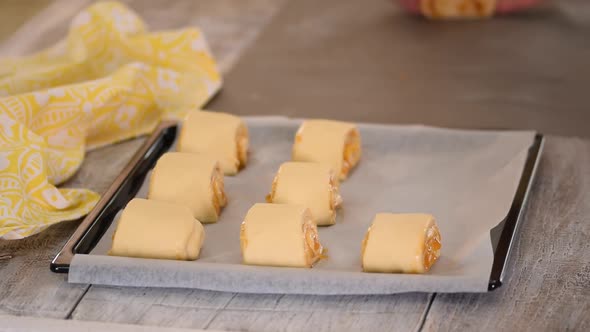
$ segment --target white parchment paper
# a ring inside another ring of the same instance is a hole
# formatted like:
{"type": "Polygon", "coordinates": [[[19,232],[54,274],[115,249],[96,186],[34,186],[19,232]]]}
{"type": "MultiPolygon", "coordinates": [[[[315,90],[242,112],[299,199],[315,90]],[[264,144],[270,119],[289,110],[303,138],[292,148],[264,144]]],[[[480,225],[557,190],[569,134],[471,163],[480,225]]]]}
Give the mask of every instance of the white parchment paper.
{"type": "MultiPolygon", "coordinates": [[[[340,187],[344,203],[333,226],[319,228],[320,241],[328,251],[328,257],[311,269],[247,266],[241,264],[239,233],[241,223],[248,209],[256,202],[263,202],[270,189],[272,180],[280,164],[289,160],[294,135],[301,121],[275,117],[267,118],[246,118],[250,132],[251,148],[249,165],[236,176],[224,178],[229,202],[217,224],[205,224],[206,237],[200,259],[193,262],[116,257],[106,256],[116,221],[90,255],[75,255],[69,271],[69,282],[130,286],[179,287],[238,292],[263,293],[330,294],[383,294],[414,291],[431,292],[486,292],[493,260],[490,230],[507,216],[522,173],[528,150],[534,139],[534,132],[453,130],[420,126],[403,126],[360,124],[363,153],[360,164],[340,187]],[[360,261],[361,241],[374,216],[377,212],[426,212],[435,215],[442,237],[442,256],[428,274],[420,275],[362,273],[360,261]]],[[[145,184],[138,196],[145,197],[145,184]]]]}

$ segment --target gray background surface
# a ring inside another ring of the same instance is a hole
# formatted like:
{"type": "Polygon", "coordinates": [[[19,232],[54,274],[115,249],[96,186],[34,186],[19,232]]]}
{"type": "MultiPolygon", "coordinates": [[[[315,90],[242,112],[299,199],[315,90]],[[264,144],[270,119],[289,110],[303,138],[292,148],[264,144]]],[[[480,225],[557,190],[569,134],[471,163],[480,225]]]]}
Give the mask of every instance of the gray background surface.
{"type": "Polygon", "coordinates": [[[461,128],[494,128],[533,129],[544,133],[590,137],[590,110],[588,104],[588,91],[590,84],[590,24],[577,19],[579,7],[571,9],[562,1],[562,6],[544,6],[526,13],[470,22],[429,21],[407,15],[386,1],[329,0],[325,1],[299,0],[290,2],[263,33],[254,46],[248,49],[227,78],[221,95],[209,108],[246,114],[278,114],[301,117],[325,117],[367,122],[414,123],[461,128]]]}

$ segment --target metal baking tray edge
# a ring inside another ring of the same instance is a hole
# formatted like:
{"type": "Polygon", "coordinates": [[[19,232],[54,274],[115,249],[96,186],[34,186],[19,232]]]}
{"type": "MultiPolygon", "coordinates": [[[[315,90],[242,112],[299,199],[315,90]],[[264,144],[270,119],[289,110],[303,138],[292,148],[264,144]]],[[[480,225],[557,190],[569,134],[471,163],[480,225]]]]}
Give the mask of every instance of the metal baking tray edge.
{"type": "MultiPolygon", "coordinates": [[[[76,230],[50,264],[51,271],[58,273],[67,273],[71,262],[75,254],[88,254],[94,247],[109,227],[117,212],[125,206],[136,194],[147,173],[155,164],[159,157],[173,145],[176,136],[177,126],[175,122],[165,121],[160,124],[149,137],[104,194],[95,207],[82,221],[76,230]]],[[[490,232],[494,254],[494,258],[488,286],[489,291],[496,289],[502,285],[505,280],[508,262],[518,228],[522,221],[525,208],[540,160],[544,144],[544,138],[542,134],[537,134],[532,145],[529,149],[527,158],[519,184],[507,216],[495,227],[490,232]]]]}
{"type": "Polygon", "coordinates": [[[135,195],[148,172],[162,154],[172,146],[176,137],[177,125],[172,121],[164,121],[159,124],[121,172],[88,215],[82,221],[76,230],[50,264],[50,268],[53,272],[62,273],[67,273],[71,262],[75,254],[85,254],[91,251],[109,227],[117,212],[125,206],[135,195]]]}

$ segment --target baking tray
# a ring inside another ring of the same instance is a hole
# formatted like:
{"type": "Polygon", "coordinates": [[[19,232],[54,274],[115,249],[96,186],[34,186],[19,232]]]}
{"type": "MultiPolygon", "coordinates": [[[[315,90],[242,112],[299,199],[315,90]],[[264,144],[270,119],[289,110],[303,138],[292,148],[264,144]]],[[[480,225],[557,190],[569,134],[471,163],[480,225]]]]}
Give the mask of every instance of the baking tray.
{"type": "MultiPolygon", "coordinates": [[[[162,122],[133,157],[129,163],[105,193],[97,205],[81,223],[77,229],[51,263],[51,270],[58,273],[67,273],[71,262],[75,254],[88,254],[96,245],[113,221],[117,213],[135,196],[149,171],[155,164],[159,157],[173,145],[176,135],[177,127],[175,122],[162,122]]],[[[540,158],[543,145],[543,135],[537,134],[529,150],[517,190],[506,218],[491,230],[491,236],[494,258],[488,285],[488,290],[492,290],[501,286],[505,278],[506,265],[510,254],[514,237],[517,231],[540,158]]]]}

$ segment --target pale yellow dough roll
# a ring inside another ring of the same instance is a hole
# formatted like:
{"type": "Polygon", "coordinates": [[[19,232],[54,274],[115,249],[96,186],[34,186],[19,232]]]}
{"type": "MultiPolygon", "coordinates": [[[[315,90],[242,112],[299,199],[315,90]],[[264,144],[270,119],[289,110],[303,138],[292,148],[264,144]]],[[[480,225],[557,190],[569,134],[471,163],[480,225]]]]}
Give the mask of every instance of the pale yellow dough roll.
{"type": "Polygon", "coordinates": [[[180,204],[189,208],[195,218],[204,223],[212,223],[218,220],[222,208],[227,202],[224,190],[224,182],[223,175],[216,160],[209,155],[175,152],[170,152],[164,154],[157,162],[151,176],[149,186],[148,199],[165,201],[180,204]]]}
{"type": "Polygon", "coordinates": [[[341,198],[338,189],[338,181],[329,166],[323,164],[310,162],[286,162],[281,165],[273,181],[271,191],[267,198],[267,202],[272,203],[299,204],[309,208],[315,222],[320,226],[331,225],[335,223],[336,215],[336,209],[341,203],[341,198]]]}
{"type": "Polygon", "coordinates": [[[225,113],[201,111],[192,111],[187,116],[183,122],[178,142],[178,151],[181,152],[209,154],[213,156],[219,161],[222,171],[227,175],[234,175],[247,164],[247,159],[249,140],[248,131],[246,125],[239,117],[225,113]]]}
{"type": "Polygon", "coordinates": [[[328,120],[305,120],[298,130],[293,147],[292,156],[292,161],[317,162],[328,165],[336,173],[340,180],[346,179],[350,170],[356,166],[360,159],[361,153],[361,141],[360,134],[356,126],[351,123],[328,120]]]}
{"type": "Polygon", "coordinates": [[[300,205],[259,203],[250,208],[241,226],[240,237],[243,260],[244,264],[257,265],[291,267],[310,267],[321,258],[324,247],[320,244],[316,226],[308,209],[300,205]]]}
{"type": "Polygon", "coordinates": [[[204,240],[204,229],[200,222],[194,219],[188,208],[180,205],[164,202],[135,198],[128,203],[122,213],[113,237],[112,246],[108,255],[144,258],[186,260],[197,260],[204,240]]]}
{"type": "Polygon", "coordinates": [[[363,271],[368,272],[397,273],[426,273],[440,256],[441,238],[439,230],[432,215],[426,214],[403,214],[379,213],[375,217],[363,240],[361,252],[363,271]]]}

